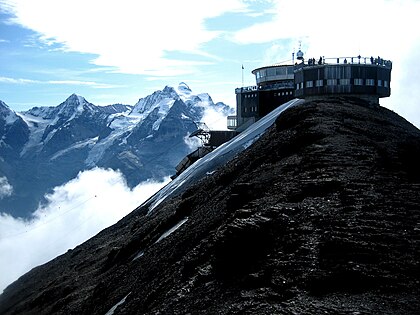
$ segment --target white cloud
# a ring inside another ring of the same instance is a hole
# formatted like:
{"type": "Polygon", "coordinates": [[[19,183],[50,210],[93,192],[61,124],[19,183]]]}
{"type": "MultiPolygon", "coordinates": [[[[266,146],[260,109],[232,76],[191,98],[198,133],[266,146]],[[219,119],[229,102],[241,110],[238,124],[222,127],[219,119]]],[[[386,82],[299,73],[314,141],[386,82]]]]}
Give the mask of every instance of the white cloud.
{"type": "Polygon", "coordinates": [[[13,192],[13,188],[9,183],[6,177],[2,176],[4,177],[0,177],[0,199],[2,199],[6,197],[11,196],[13,192]]]}
{"type": "Polygon", "coordinates": [[[210,130],[226,130],[227,128],[227,118],[224,112],[213,107],[205,107],[204,115],[203,116],[202,121],[206,123],[210,130]]]}
{"type": "Polygon", "coordinates": [[[87,86],[100,89],[113,88],[121,87],[122,86],[95,82],[93,81],[66,80],[51,80],[47,81],[35,80],[20,78],[0,77],[0,83],[17,84],[39,84],[62,85],[70,85],[83,86],[87,86]]]}
{"type": "Polygon", "coordinates": [[[35,31],[40,34],[41,38],[46,42],[63,44],[66,50],[94,54],[99,56],[92,62],[97,65],[115,67],[119,72],[156,75],[177,75],[193,72],[196,66],[203,64],[202,58],[209,58],[206,52],[201,51],[201,45],[219,36],[219,32],[206,30],[204,23],[206,19],[219,16],[227,12],[244,10],[247,6],[240,0],[222,0],[204,1],[186,0],[172,1],[160,0],[148,1],[126,0],[112,1],[92,0],[88,1],[80,0],[65,0],[61,1],[49,0],[26,1],[22,0],[0,0],[0,3],[6,11],[15,15],[13,22],[35,31]],[[195,61],[168,57],[171,52],[194,54],[202,57],[195,61]]]}
{"type": "Polygon", "coordinates": [[[195,137],[190,137],[189,134],[184,137],[184,141],[187,145],[191,152],[192,152],[198,148],[199,147],[203,145],[202,141],[199,138],[195,137]]]}
{"type": "Polygon", "coordinates": [[[133,189],[128,188],[122,173],[98,168],[89,171],[81,172],[76,178],[61,186],[55,188],[52,194],[47,196],[48,204],[36,211],[29,222],[0,212],[0,275],[0,292],[9,284],[23,274],[38,265],[46,262],[83,242],[105,228],[115,223],[138,206],[166,183],[168,179],[163,182],[157,182],[149,181],[141,183],[133,189]]]}
{"type": "Polygon", "coordinates": [[[117,88],[122,86],[95,82],[93,81],[88,81],[68,80],[49,80],[51,81],[39,82],[41,83],[45,83],[55,85],[70,85],[85,86],[89,86],[95,88],[102,89],[113,88],[117,88]]]}
{"type": "Polygon", "coordinates": [[[1,75],[0,80],[1,83],[16,84],[25,84],[36,83],[38,82],[33,80],[27,79],[18,78],[2,77],[1,75]]]}

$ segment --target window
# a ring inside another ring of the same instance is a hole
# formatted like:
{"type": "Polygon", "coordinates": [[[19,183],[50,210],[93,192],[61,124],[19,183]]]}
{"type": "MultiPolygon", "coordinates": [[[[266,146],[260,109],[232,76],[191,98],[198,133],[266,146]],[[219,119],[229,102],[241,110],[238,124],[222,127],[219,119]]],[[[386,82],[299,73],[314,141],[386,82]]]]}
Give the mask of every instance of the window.
{"type": "Polygon", "coordinates": [[[359,86],[363,85],[363,79],[357,78],[355,78],[354,81],[354,85],[358,85],[359,86]]]}
{"type": "Polygon", "coordinates": [[[384,80],[383,83],[384,83],[384,87],[388,88],[389,87],[388,82],[389,81],[384,80]]]}
{"type": "Polygon", "coordinates": [[[375,84],[375,80],[373,79],[366,79],[366,85],[369,86],[374,86],[375,84]]]}
{"type": "Polygon", "coordinates": [[[300,83],[300,88],[303,89],[303,82],[300,83]]]}
{"type": "Polygon", "coordinates": [[[313,87],[313,81],[306,81],[306,87],[309,88],[313,87]]]}
{"type": "Polygon", "coordinates": [[[340,79],[340,85],[350,85],[350,79],[340,79]]]}
{"type": "Polygon", "coordinates": [[[382,85],[382,80],[378,80],[378,87],[381,87],[382,85]]]}
{"type": "Polygon", "coordinates": [[[276,70],[276,75],[286,75],[286,68],[284,67],[277,67],[276,70]]]}
{"type": "Polygon", "coordinates": [[[319,87],[323,86],[323,80],[316,80],[316,86],[319,87]]]}
{"type": "Polygon", "coordinates": [[[296,84],[296,89],[299,90],[300,84],[296,84]]]}
{"type": "Polygon", "coordinates": [[[337,79],[328,79],[327,81],[327,85],[332,86],[333,85],[337,85],[337,79]]]}
{"type": "Polygon", "coordinates": [[[237,120],[236,116],[228,116],[227,119],[227,124],[228,128],[230,127],[232,128],[233,126],[233,128],[237,127],[237,120]]]}

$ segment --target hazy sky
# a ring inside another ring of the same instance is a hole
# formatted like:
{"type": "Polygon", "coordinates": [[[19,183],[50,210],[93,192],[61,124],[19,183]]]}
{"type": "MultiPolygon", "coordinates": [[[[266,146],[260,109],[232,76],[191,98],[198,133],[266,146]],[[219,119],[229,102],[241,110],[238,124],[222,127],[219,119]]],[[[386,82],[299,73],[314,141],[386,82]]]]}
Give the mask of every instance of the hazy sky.
{"type": "Polygon", "coordinates": [[[333,1],[329,0],[216,0],[208,1],[186,0],[171,1],[163,0],[146,1],[128,0],[0,0],[0,99],[17,111],[38,105],[57,105],[75,92],[94,104],[103,105],[119,102],[133,104],[139,99],[166,85],[175,86],[184,80],[195,93],[209,92],[215,101],[222,101],[234,107],[234,88],[242,84],[241,64],[244,64],[244,85],[252,85],[255,81],[250,71],[256,67],[291,59],[291,53],[299,48],[299,40],[307,57],[368,56],[379,56],[393,61],[392,97],[381,102],[420,127],[419,91],[420,25],[418,15],[420,11],[420,1],[406,0],[333,1]]]}

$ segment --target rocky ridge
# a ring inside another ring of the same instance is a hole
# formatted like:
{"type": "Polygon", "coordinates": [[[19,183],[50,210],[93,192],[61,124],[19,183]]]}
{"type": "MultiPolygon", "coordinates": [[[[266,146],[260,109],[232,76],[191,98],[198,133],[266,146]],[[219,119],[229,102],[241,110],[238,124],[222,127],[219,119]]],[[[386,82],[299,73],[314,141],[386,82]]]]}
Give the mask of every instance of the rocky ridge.
{"type": "Polygon", "coordinates": [[[106,314],[195,314],[417,314],[420,307],[420,277],[418,271],[420,256],[420,173],[417,164],[420,157],[420,131],[393,112],[380,107],[370,107],[358,99],[344,98],[311,101],[289,109],[278,118],[275,124],[260,140],[220,169],[171,199],[166,200],[148,215],[148,203],[142,205],[115,225],[103,231],[90,240],[48,263],[34,269],[7,288],[0,298],[0,314],[106,314]]]}

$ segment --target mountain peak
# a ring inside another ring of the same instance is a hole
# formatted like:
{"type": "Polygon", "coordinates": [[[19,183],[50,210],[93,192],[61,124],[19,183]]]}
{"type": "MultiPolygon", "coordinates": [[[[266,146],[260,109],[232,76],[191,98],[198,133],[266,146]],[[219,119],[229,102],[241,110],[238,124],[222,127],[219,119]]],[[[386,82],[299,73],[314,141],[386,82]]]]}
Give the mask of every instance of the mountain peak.
{"type": "Polygon", "coordinates": [[[85,98],[74,93],[73,93],[66,99],[64,103],[73,105],[77,104],[79,105],[87,102],[85,98]]]}
{"type": "Polygon", "coordinates": [[[9,113],[10,111],[10,109],[8,105],[2,101],[0,99],[0,113],[9,113]]]}
{"type": "Polygon", "coordinates": [[[2,101],[0,99],[0,118],[4,119],[7,125],[8,124],[13,124],[18,118],[18,117],[14,111],[10,109],[8,105],[2,101]]]}
{"type": "Polygon", "coordinates": [[[1,100],[0,101],[0,108],[4,108],[9,109],[9,106],[1,100]]]}
{"type": "Polygon", "coordinates": [[[94,111],[95,106],[87,101],[84,97],[78,95],[74,93],[68,97],[63,103],[61,103],[53,113],[53,116],[57,115],[61,117],[66,117],[66,119],[71,119],[81,114],[86,110],[94,111]]]}

